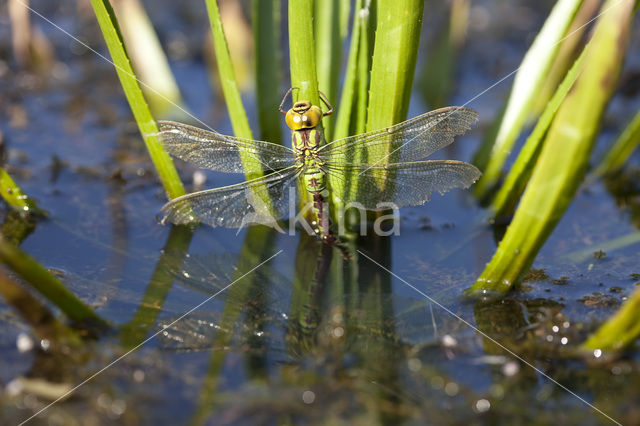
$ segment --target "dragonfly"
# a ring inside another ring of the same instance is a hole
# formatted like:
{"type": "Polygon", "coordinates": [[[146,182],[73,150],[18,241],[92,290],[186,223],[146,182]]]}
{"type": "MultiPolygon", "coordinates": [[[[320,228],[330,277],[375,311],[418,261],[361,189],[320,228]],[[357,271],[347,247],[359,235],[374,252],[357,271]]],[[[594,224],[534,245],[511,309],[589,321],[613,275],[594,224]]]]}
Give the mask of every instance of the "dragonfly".
{"type": "Polygon", "coordinates": [[[295,212],[297,188],[306,193],[310,206],[312,231],[324,242],[333,243],[337,241],[330,219],[330,192],[354,185],[358,190],[340,191],[344,205],[356,205],[368,210],[389,209],[389,202],[398,207],[422,204],[429,200],[433,192],[443,193],[454,188],[468,188],[481,176],[480,170],[468,163],[454,160],[423,160],[428,156],[453,142],[455,137],[465,133],[477,121],[478,113],[467,107],[447,107],[435,110],[389,127],[339,139],[326,143],[321,124],[322,119],[334,110],[324,94],[319,94],[326,111],[306,100],[295,101],[290,109],[284,110],[285,101],[295,88],[290,88],[279,107],[292,134],[291,148],[275,143],[224,135],[185,124],[169,121],[159,121],[159,134],[167,151],[172,155],[200,167],[220,172],[254,174],[261,176],[234,185],[198,191],[175,198],[164,205],[162,223],[183,224],[201,222],[216,227],[241,228],[249,222],[270,225],[295,212]]]}

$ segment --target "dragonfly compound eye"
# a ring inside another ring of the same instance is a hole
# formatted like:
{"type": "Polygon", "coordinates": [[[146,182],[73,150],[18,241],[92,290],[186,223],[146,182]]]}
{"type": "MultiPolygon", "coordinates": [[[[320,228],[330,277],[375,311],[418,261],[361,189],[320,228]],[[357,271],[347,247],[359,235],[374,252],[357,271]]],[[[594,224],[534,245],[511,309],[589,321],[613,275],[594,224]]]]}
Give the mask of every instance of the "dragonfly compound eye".
{"type": "Polygon", "coordinates": [[[310,129],[316,127],[320,122],[322,115],[320,108],[307,102],[299,102],[294,105],[294,107],[287,112],[285,118],[286,124],[293,130],[310,129]]]}

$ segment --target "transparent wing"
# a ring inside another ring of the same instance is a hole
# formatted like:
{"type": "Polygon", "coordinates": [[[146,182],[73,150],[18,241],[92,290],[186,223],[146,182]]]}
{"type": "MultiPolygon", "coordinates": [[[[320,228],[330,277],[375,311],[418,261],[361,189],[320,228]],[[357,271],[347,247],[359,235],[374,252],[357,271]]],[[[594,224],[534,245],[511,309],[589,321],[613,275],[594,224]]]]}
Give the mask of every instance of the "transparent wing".
{"type": "Polygon", "coordinates": [[[174,199],[163,206],[162,211],[165,215],[161,222],[169,221],[175,224],[184,224],[198,221],[216,227],[239,228],[249,224],[255,223],[267,225],[276,225],[276,221],[289,213],[290,199],[295,207],[296,195],[294,182],[298,174],[295,167],[288,168],[257,179],[229,186],[201,191],[185,195],[174,199]]]}
{"type": "Polygon", "coordinates": [[[467,188],[481,176],[481,172],[474,166],[466,162],[450,160],[435,160],[404,163],[394,163],[383,166],[355,165],[351,164],[338,166],[325,165],[324,169],[338,181],[342,181],[349,176],[357,183],[357,191],[345,196],[345,203],[358,203],[368,210],[388,209],[390,205],[380,206],[380,203],[393,203],[398,207],[422,204],[429,200],[433,192],[443,193],[454,188],[467,188]]]}
{"type": "Polygon", "coordinates": [[[268,171],[283,169],[293,165],[294,159],[292,150],[281,145],[269,142],[244,139],[220,134],[177,122],[165,121],[158,121],[160,130],[159,134],[162,138],[164,146],[170,154],[200,167],[223,172],[236,173],[246,173],[268,171]],[[242,164],[240,154],[255,159],[255,164],[242,164]]]}
{"type": "Polygon", "coordinates": [[[320,150],[321,157],[327,162],[367,163],[374,165],[385,163],[399,163],[419,160],[425,158],[434,152],[452,143],[455,136],[465,133],[477,119],[478,115],[476,111],[465,107],[447,107],[432,111],[390,127],[337,140],[323,146],[320,150]]]}

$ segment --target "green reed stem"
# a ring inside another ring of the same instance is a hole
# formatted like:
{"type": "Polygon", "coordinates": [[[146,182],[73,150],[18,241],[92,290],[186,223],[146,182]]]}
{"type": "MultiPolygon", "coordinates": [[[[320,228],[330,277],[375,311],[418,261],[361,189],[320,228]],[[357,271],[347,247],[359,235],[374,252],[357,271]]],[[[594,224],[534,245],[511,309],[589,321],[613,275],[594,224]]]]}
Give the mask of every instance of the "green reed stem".
{"type": "Polygon", "coordinates": [[[569,71],[549,102],[531,134],[527,140],[494,200],[492,206],[496,216],[502,216],[512,213],[534,169],[543,144],[543,139],[558,109],[581,72],[586,50],[585,48],[569,71]]]}
{"type": "MultiPolygon", "coordinates": [[[[319,89],[325,94],[330,102],[336,103],[337,99],[338,77],[341,65],[341,59],[342,55],[340,31],[340,8],[338,0],[319,0],[315,2],[315,14],[314,18],[315,30],[315,38],[316,60],[319,89]]],[[[326,140],[332,141],[334,116],[328,116],[323,119],[323,124],[326,140]]]]}
{"type": "Polygon", "coordinates": [[[580,76],[560,107],[548,133],[535,169],[512,222],[492,259],[471,289],[473,291],[508,291],[526,271],[572,200],[588,166],[590,154],[607,104],[616,86],[619,73],[627,48],[634,0],[608,0],[602,8],[608,12],[601,15],[585,57],[580,76]]]}
{"type": "Polygon", "coordinates": [[[282,134],[280,125],[282,117],[277,109],[282,97],[280,86],[281,63],[280,40],[280,0],[252,0],[252,20],[254,39],[255,53],[256,100],[258,111],[258,117],[261,131],[260,135],[261,139],[277,143],[282,142],[282,134]]]}
{"type": "Polygon", "coordinates": [[[135,74],[130,63],[113,9],[107,0],[90,0],[122,86],[148,151],[160,178],[163,186],[169,198],[174,198],[184,194],[184,188],[171,159],[164,149],[157,136],[158,131],[156,123],[145,100],[135,74]]]}
{"type": "Polygon", "coordinates": [[[80,300],[70,291],[65,286],[62,282],[55,277],[41,265],[18,248],[0,237],[0,260],[7,265],[47,299],[60,309],[67,317],[73,321],[80,322],[87,322],[106,326],[106,322],[99,317],[94,311],[80,300]]]}
{"type": "Polygon", "coordinates": [[[640,111],[638,111],[634,117],[615,142],[607,153],[602,161],[594,171],[592,176],[597,177],[620,170],[634,151],[635,151],[640,143],[640,111]]]}
{"type": "MultiPolygon", "coordinates": [[[[482,170],[484,174],[474,187],[475,193],[481,198],[485,198],[498,180],[505,162],[510,153],[517,138],[521,132],[531,111],[536,98],[543,85],[547,73],[559,48],[561,40],[565,35],[582,0],[559,0],[556,4],[523,60],[514,80],[513,87],[510,93],[506,109],[495,140],[487,142],[492,145],[491,154],[486,163],[478,155],[474,160],[477,166],[482,170]]],[[[487,152],[487,147],[481,147],[480,152],[487,152]]]]}
{"type": "Polygon", "coordinates": [[[42,211],[38,208],[33,200],[25,194],[6,171],[5,169],[0,167],[0,193],[7,203],[12,207],[20,211],[29,212],[42,213],[42,211]]]}

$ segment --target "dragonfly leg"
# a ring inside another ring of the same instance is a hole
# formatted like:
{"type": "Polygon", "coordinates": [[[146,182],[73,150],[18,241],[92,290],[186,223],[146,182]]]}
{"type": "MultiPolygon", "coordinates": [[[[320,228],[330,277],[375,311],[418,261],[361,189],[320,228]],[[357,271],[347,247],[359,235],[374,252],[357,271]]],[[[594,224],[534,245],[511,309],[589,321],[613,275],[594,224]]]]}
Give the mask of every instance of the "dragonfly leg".
{"type": "Polygon", "coordinates": [[[281,113],[286,115],[287,111],[288,110],[284,110],[284,104],[286,100],[295,88],[296,90],[300,88],[297,87],[291,87],[286,93],[283,98],[281,103],[279,107],[279,110],[281,113]]]}

